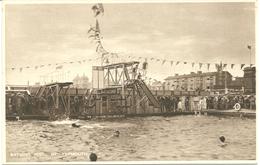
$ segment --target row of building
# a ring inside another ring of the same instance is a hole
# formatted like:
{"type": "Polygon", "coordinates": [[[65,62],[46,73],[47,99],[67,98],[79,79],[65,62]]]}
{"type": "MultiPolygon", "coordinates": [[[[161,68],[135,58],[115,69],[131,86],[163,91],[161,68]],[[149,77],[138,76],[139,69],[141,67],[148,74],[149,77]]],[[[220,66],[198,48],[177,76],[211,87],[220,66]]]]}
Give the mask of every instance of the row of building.
{"type": "Polygon", "coordinates": [[[244,69],[244,76],[242,77],[234,77],[227,71],[220,70],[215,72],[208,72],[204,73],[200,71],[196,72],[198,73],[192,72],[189,74],[180,75],[176,74],[174,76],[170,76],[166,78],[165,77],[165,82],[155,82],[149,87],[153,90],[163,90],[196,91],[225,91],[225,89],[227,89],[235,91],[242,91],[245,93],[255,93],[255,81],[256,83],[255,72],[256,72],[255,67],[248,67],[244,69]]]}

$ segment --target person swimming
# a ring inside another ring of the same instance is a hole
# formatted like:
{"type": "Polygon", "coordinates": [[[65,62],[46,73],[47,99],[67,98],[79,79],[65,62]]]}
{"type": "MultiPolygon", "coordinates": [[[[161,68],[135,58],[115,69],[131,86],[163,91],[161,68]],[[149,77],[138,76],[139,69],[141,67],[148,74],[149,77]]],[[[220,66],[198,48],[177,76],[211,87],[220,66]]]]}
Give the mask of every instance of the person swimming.
{"type": "Polygon", "coordinates": [[[223,147],[227,145],[225,142],[225,137],[224,136],[220,136],[219,138],[220,142],[220,146],[223,147]]]}
{"type": "Polygon", "coordinates": [[[89,156],[90,161],[97,161],[97,155],[95,153],[91,153],[89,156]]]}
{"type": "Polygon", "coordinates": [[[70,126],[77,128],[81,127],[79,126],[81,125],[79,125],[75,123],[74,123],[70,126]]]}
{"type": "Polygon", "coordinates": [[[119,137],[120,133],[118,130],[116,131],[115,131],[113,136],[115,137],[119,137]]]}

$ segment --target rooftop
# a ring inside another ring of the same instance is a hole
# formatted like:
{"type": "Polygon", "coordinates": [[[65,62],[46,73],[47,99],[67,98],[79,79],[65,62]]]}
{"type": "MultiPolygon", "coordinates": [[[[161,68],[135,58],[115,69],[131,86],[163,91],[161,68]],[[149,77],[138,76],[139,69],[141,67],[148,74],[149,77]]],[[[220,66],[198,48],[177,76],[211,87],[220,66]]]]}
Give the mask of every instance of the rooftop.
{"type": "MultiPolygon", "coordinates": [[[[169,80],[179,78],[186,78],[197,77],[212,76],[218,73],[219,72],[207,72],[203,73],[199,71],[197,72],[198,73],[192,72],[189,74],[180,75],[176,74],[175,76],[169,76],[163,80],[169,80]]],[[[223,73],[228,72],[226,73],[230,74],[229,72],[225,71],[223,71],[223,73]]]]}

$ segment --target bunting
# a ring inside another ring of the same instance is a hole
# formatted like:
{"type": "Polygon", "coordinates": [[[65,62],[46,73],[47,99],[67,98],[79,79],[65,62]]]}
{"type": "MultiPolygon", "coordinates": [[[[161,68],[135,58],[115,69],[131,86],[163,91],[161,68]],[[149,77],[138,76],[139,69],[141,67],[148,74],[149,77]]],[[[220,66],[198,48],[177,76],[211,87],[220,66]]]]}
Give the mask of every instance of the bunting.
{"type": "MultiPolygon", "coordinates": [[[[13,71],[18,70],[21,72],[25,70],[26,69],[34,69],[36,70],[40,68],[56,66],[56,67],[65,65],[72,64],[82,64],[86,62],[87,61],[91,62],[97,60],[101,59],[103,57],[97,57],[95,58],[91,59],[86,59],[73,61],[65,62],[53,63],[37,65],[20,67],[14,67],[6,68],[13,71]]],[[[175,62],[175,65],[184,64],[184,65],[189,63],[186,61],[178,61],[163,59],[157,59],[153,57],[148,58],[146,57],[137,57],[129,55],[130,56],[126,56],[125,58],[142,60],[146,61],[148,60],[158,62],[160,62],[162,66],[163,65],[167,62],[169,62],[172,67],[175,62]]],[[[215,65],[216,69],[218,69],[222,70],[228,66],[229,66],[230,69],[234,69],[234,66],[236,65],[240,65],[240,68],[243,69],[243,68],[246,64],[230,64],[224,63],[226,64],[219,63],[221,64],[214,63],[214,64],[210,63],[206,63],[205,65],[207,65],[207,69],[209,70],[210,66],[215,64],[215,65]]],[[[124,58],[123,56],[120,56],[116,53],[111,53],[104,51],[103,50],[102,56],[106,56],[107,54],[108,53],[110,57],[119,58],[124,58]]],[[[198,64],[195,62],[190,62],[190,63],[193,69],[196,64],[198,64]]],[[[200,70],[203,66],[203,63],[199,62],[198,62],[200,70]]],[[[109,61],[108,59],[107,61],[105,57],[103,60],[104,64],[105,62],[109,62],[109,61]]],[[[255,65],[253,64],[248,64],[251,67],[255,65]]],[[[98,47],[100,47],[101,51],[102,45],[98,47]]]]}

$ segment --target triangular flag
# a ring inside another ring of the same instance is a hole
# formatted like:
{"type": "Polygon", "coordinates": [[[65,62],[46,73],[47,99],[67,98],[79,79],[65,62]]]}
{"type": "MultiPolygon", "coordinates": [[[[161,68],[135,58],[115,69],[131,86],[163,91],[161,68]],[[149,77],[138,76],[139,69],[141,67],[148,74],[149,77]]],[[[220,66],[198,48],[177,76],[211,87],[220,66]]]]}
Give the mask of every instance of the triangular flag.
{"type": "Polygon", "coordinates": [[[173,64],[173,61],[170,61],[172,67],[173,64]]]}
{"type": "Polygon", "coordinates": [[[241,64],[241,70],[245,65],[246,64],[241,64]]]}
{"type": "Polygon", "coordinates": [[[162,65],[167,61],[165,60],[163,60],[162,63],[162,65]]]}
{"type": "Polygon", "coordinates": [[[227,64],[223,64],[223,68],[226,68],[227,64]]]}
{"type": "Polygon", "coordinates": [[[254,66],[252,65],[254,64],[250,64],[250,67],[254,66]]]}
{"type": "Polygon", "coordinates": [[[177,61],[176,64],[177,65],[181,62],[177,61]]]}
{"type": "Polygon", "coordinates": [[[184,64],[187,64],[187,62],[184,62],[184,64]]]}
{"type": "Polygon", "coordinates": [[[235,64],[231,64],[231,68],[232,70],[235,64]]]}
{"type": "Polygon", "coordinates": [[[209,71],[210,65],[210,63],[207,64],[207,68],[209,71]]]}
{"type": "Polygon", "coordinates": [[[199,66],[200,70],[203,64],[201,63],[199,63],[199,66]]]}
{"type": "Polygon", "coordinates": [[[57,67],[56,66],[56,70],[61,69],[64,67],[61,65],[57,67]]]}

